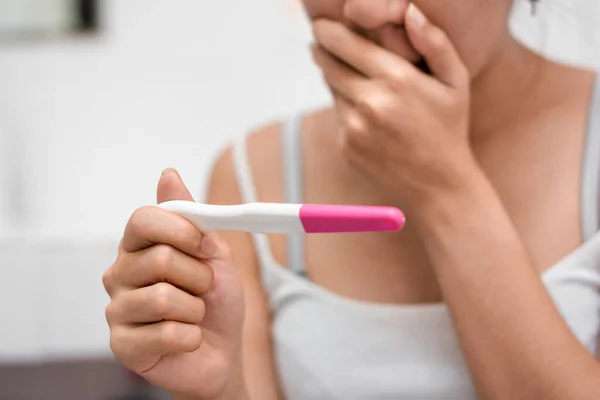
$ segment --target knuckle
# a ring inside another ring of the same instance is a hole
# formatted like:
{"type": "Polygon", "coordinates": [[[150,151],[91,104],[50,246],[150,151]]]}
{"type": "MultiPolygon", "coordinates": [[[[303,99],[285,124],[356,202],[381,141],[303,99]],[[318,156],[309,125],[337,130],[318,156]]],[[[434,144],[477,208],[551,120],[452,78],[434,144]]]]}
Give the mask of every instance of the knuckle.
{"type": "Polygon", "coordinates": [[[116,314],[115,306],[113,302],[110,302],[105,308],[105,318],[110,327],[115,318],[116,314]]]}
{"type": "Polygon", "coordinates": [[[388,97],[379,91],[377,91],[363,97],[359,103],[361,108],[368,116],[376,121],[381,121],[385,117],[388,110],[390,101],[389,101],[388,97]]]}
{"type": "Polygon", "coordinates": [[[358,113],[351,113],[347,116],[345,125],[346,131],[347,142],[350,141],[354,142],[355,140],[367,134],[368,130],[366,122],[358,113]]]}
{"type": "Polygon", "coordinates": [[[173,230],[172,237],[174,241],[181,244],[185,244],[185,246],[198,251],[199,253],[202,249],[203,241],[205,236],[204,233],[186,221],[182,218],[178,220],[178,227],[173,226],[173,230]]]}
{"type": "Polygon", "coordinates": [[[114,274],[113,267],[111,267],[105,271],[102,276],[102,282],[105,289],[109,295],[110,296],[114,289],[114,274]]]}
{"type": "Polygon", "coordinates": [[[202,264],[202,279],[198,279],[198,289],[201,293],[205,293],[209,291],[212,286],[214,279],[214,271],[211,266],[206,264],[202,264]]]}
{"type": "Polygon", "coordinates": [[[391,69],[388,73],[388,78],[392,86],[396,89],[401,89],[406,87],[410,85],[414,80],[413,74],[412,74],[410,69],[403,66],[399,66],[399,67],[391,69]]]}
{"type": "Polygon", "coordinates": [[[436,29],[431,32],[429,40],[429,51],[433,54],[439,53],[444,51],[447,47],[448,42],[446,37],[444,33],[440,30],[436,29]]]}
{"type": "Polygon", "coordinates": [[[173,288],[170,284],[162,282],[155,285],[155,287],[153,291],[150,304],[151,312],[157,316],[157,317],[161,317],[166,315],[171,307],[173,298],[172,296],[173,288]]]}
{"type": "Polygon", "coordinates": [[[111,351],[118,360],[122,361],[126,356],[124,353],[128,347],[124,343],[124,338],[121,329],[113,329],[110,333],[110,337],[109,344],[111,351]]]}
{"type": "Polygon", "coordinates": [[[161,244],[153,247],[152,263],[151,267],[154,271],[156,278],[163,279],[167,277],[174,263],[175,255],[176,250],[170,246],[161,244]]]}
{"type": "Polygon", "coordinates": [[[206,312],[206,307],[205,302],[201,299],[197,299],[197,309],[196,311],[197,319],[196,323],[201,323],[205,316],[206,312]]]}
{"type": "Polygon", "coordinates": [[[128,224],[129,232],[136,236],[142,235],[149,220],[153,211],[153,207],[148,206],[144,206],[135,210],[131,216],[128,224]]]}
{"type": "Polygon", "coordinates": [[[463,110],[465,105],[468,101],[468,95],[466,95],[457,90],[450,89],[443,95],[439,97],[442,107],[445,112],[455,112],[458,110],[463,110]]]}
{"type": "Polygon", "coordinates": [[[202,329],[198,326],[197,326],[193,328],[194,329],[190,332],[190,336],[189,351],[192,351],[197,349],[201,346],[203,338],[203,333],[202,329]]]}
{"type": "Polygon", "coordinates": [[[182,230],[180,234],[185,234],[185,236],[182,240],[187,240],[193,249],[197,249],[200,251],[202,250],[204,237],[205,237],[204,233],[199,230],[194,228],[193,233],[189,235],[182,230]]]}
{"type": "Polygon", "coordinates": [[[167,321],[162,323],[159,333],[158,337],[158,341],[160,346],[166,348],[173,348],[177,346],[180,341],[180,334],[177,323],[171,321],[167,321]]]}

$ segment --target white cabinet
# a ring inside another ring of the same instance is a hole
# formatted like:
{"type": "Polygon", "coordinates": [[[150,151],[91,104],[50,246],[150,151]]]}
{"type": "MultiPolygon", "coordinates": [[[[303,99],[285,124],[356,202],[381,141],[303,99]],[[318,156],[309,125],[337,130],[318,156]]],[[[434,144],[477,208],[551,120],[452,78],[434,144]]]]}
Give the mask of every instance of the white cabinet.
{"type": "Polygon", "coordinates": [[[16,238],[0,241],[0,268],[2,275],[0,282],[0,363],[19,361],[39,361],[46,359],[100,355],[109,355],[109,331],[103,314],[109,299],[102,285],[102,274],[115,260],[119,239],[93,238],[16,238]]]}
{"type": "Polygon", "coordinates": [[[51,241],[39,245],[39,252],[36,256],[37,260],[36,266],[37,280],[43,282],[39,302],[44,311],[38,318],[39,341],[45,358],[62,358],[69,355],[98,355],[109,354],[109,332],[104,311],[109,299],[102,285],[102,274],[116,259],[118,240],[96,239],[85,240],[73,238],[69,240],[51,241]]]}
{"type": "Polygon", "coordinates": [[[42,354],[40,323],[47,311],[45,299],[47,293],[43,282],[38,275],[40,271],[39,266],[30,246],[20,241],[5,241],[0,241],[0,322],[0,363],[16,360],[37,361],[42,354]]]}
{"type": "Polygon", "coordinates": [[[9,139],[7,134],[0,124],[0,237],[9,230],[9,203],[8,196],[9,180],[8,171],[9,167],[8,154],[9,156],[8,141],[9,139]]]}

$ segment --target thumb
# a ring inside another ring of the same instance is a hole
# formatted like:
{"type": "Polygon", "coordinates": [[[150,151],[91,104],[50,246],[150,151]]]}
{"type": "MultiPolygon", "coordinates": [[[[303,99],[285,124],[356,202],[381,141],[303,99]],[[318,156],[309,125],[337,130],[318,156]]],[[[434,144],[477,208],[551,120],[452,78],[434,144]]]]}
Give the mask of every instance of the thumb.
{"type": "Polygon", "coordinates": [[[164,170],[160,178],[157,189],[157,203],[159,204],[167,201],[176,200],[194,201],[193,197],[181,178],[179,174],[175,169],[170,168],[165,170],[164,170]]]}

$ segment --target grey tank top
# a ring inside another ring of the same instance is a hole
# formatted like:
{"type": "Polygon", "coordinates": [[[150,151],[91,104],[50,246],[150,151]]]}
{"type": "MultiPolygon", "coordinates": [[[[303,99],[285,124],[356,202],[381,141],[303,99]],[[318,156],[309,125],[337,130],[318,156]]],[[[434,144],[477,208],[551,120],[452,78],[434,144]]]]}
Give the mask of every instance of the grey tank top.
{"type": "MultiPolygon", "coordinates": [[[[288,240],[288,267],[283,267],[274,259],[266,235],[253,235],[260,263],[264,289],[268,295],[272,318],[271,330],[275,360],[282,389],[287,400],[375,400],[399,399],[422,400],[463,400],[476,399],[476,394],[454,330],[448,309],[444,304],[395,305],[360,302],[337,295],[305,278],[304,245],[303,235],[289,235],[288,240]]],[[[590,353],[597,354],[600,329],[600,219],[600,85],[596,85],[593,94],[584,156],[581,189],[582,227],[585,243],[541,275],[542,280],[571,331],[590,353]]],[[[303,203],[303,177],[300,115],[286,121],[282,134],[286,202],[303,203]]],[[[258,201],[246,152],[246,143],[244,137],[234,148],[234,163],[244,203],[258,201]]]]}

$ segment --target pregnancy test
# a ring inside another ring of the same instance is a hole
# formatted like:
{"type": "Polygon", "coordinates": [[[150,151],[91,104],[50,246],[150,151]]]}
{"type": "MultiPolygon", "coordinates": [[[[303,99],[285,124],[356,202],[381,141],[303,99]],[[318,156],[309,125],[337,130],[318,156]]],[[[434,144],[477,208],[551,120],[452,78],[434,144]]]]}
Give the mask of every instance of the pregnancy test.
{"type": "Polygon", "coordinates": [[[369,206],[323,205],[301,204],[267,203],[253,203],[234,205],[210,205],[187,201],[168,201],[158,205],[158,207],[184,217],[198,228],[205,231],[224,230],[244,231],[253,233],[274,234],[305,233],[309,234],[316,233],[384,232],[391,232],[398,231],[403,228],[405,221],[405,215],[396,207],[369,206]]]}

